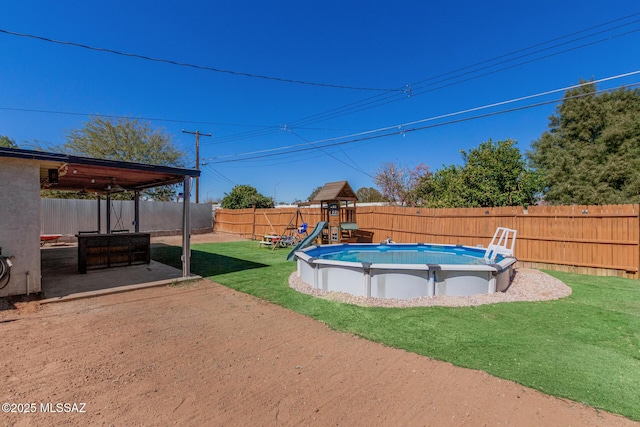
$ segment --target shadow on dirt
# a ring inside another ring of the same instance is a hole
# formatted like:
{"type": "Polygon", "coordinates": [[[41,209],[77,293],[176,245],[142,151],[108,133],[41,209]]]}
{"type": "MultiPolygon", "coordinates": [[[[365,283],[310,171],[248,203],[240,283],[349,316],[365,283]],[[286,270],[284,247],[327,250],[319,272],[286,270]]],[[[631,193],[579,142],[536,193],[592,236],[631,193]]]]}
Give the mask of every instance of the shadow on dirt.
{"type": "MultiPolygon", "coordinates": [[[[37,301],[39,298],[39,294],[32,294],[28,296],[24,295],[4,297],[0,298],[0,311],[30,311],[29,307],[33,306],[34,307],[38,305],[37,301]]],[[[0,320],[0,323],[4,323],[9,322],[6,320],[0,320]]]]}
{"type": "MultiPolygon", "coordinates": [[[[191,254],[191,272],[202,277],[208,277],[252,269],[268,267],[269,265],[226,256],[192,249],[191,254]]],[[[163,244],[153,244],[151,251],[151,258],[159,262],[180,269],[182,268],[181,262],[182,248],[163,244]]]]}

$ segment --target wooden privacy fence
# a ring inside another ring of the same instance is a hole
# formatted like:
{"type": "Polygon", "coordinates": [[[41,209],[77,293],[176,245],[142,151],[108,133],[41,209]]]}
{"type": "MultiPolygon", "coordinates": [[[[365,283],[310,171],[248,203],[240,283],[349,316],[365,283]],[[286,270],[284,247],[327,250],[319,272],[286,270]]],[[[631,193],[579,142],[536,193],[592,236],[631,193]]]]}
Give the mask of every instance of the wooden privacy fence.
{"type": "MultiPolygon", "coordinates": [[[[527,209],[520,207],[453,209],[433,209],[390,206],[358,206],[356,219],[359,228],[373,233],[373,242],[379,242],[388,237],[397,242],[478,245],[487,246],[497,227],[509,227],[518,231],[515,253],[520,265],[584,273],[638,278],[640,259],[640,224],[639,205],[584,206],[534,206],[527,209]]],[[[281,234],[296,212],[296,208],[216,210],[214,230],[242,235],[254,239],[266,234],[281,234]]],[[[320,209],[314,207],[300,208],[306,223],[312,228],[320,219],[320,209]]]]}

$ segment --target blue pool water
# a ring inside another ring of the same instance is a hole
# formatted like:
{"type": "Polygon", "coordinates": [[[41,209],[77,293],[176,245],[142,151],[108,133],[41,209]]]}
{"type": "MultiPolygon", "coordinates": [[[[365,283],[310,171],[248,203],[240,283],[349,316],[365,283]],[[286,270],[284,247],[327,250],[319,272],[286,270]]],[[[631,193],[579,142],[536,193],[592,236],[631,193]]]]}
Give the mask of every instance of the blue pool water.
{"type": "Polygon", "coordinates": [[[349,262],[366,262],[376,264],[440,264],[463,265],[483,265],[496,263],[504,259],[500,255],[495,261],[489,262],[484,260],[485,249],[456,246],[444,246],[429,244],[400,244],[378,245],[365,245],[351,244],[349,245],[325,246],[314,248],[306,252],[309,256],[322,259],[349,262]]]}

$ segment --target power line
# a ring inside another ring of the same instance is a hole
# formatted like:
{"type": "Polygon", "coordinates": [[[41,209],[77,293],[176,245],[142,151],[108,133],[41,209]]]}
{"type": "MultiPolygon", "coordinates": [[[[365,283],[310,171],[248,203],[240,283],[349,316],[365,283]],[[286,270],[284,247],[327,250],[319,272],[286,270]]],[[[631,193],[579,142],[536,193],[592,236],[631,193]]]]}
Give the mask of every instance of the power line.
{"type": "MultiPolygon", "coordinates": [[[[523,48],[486,60],[481,61],[471,65],[462,67],[455,70],[412,83],[414,86],[424,82],[444,77],[450,74],[456,73],[485,64],[496,61],[552,43],[580,34],[599,28],[634,17],[640,15],[640,11],[632,14],[574,32],[523,48]]],[[[565,42],[543,49],[538,50],[526,55],[522,55],[513,59],[518,59],[556,47],[610,31],[635,23],[640,22],[636,20],[629,23],[624,24],[594,33],[588,35],[580,38],[565,42]]],[[[504,63],[504,61],[497,63],[499,64],[504,63]]]]}
{"type": "MultiPolygon", "coordinates": [[[[595,84],[640,74],[640,70],[634,71],[587,82],[525,96],[514,98],[507,100],[444,114],[421,119],[414,121],[398,124],[383,127],[326,139],[312,142],[315,144],[321,144],[325,142],[373,134],[398,128],[398,129],[417,124],[469,113],[477,111],[514,103],[569,90],[577,88],[586,85],[595,84]]],[[[295,144],[295,145],[259,150],[243,153],[215,157],[210,160],[224,158],[266,153],[270,152],[287,150],[298,147],[303,146],[308,144],[295,144]]]]}
{"type": "MultiPolygon", "coordinates": [[[[508,113],[555,103],[570,99],[585,97],[584,93],[578,95],[556,99],[494,112],[487,113],[448,121],[414,128],[400,130],[379,135],[369,135],[354,139],[322,145],[320,148],[324,148],[333,147],[392,136],[403,135],[408,133],[469,121],[508,113]]],[[[293,153],[312,150],[317,148],[301,148],[295,149],[282,153],[274,153],[258,155],[241,159],[234,159],[224,160],[211,163],[218,164],[236,162],[283,155],[293,153]]],[[[620,86],[616,88],[597,91],[593,94],[600,94],[612,90],[620,89],[624,87],[631,87],[640,86],[640,81],[632,84],[620,86]]]]}
{"type": "Polygon", "coordinates": [[[292,130],[289,130],[292,134],[305,141],[305,142],[313,147],[317,148],[328,156],[334,159],[348,167],[357,171],[373,179],[373,177],[357,165],[352,160],[353,165],[347,163],[341,159],[326,151],[321,147],[309,141],[298,134],[292,130]]]}
{"type": "Polygon", "coordinates": [[[211,171],[212,172],[217,175],[216,178],[223,182],[224,182],[231,185],[237,185],[234,181],[230,179],[215,169],[210,165],[203,163],[203,166],[207,166],[211,171]]]}
{"type": "MultiPolygon", "coordinates": [[[[496,70],[429,89],[425,88],[489,68],[485,67],[434,82],[427,85],[417,86],[417,84],[447,76],[523,52],[618,22],[640,15],[639,12],[563,36],[559,37],[467,66],[445,73],[415,82],[411,84],[412,97],[420,95],[450,86],[526,64],[583,47],[629,34],[640,30],[634,30],[602,39],[569,49],[496,70]]],[[[407,88],[403,87],[386,93],[377,95],[301,119],[288,123],[287,127],[297,129],[308,129],[307,125],[374,108],[407,98],[406,94],[400,92],[407,88]]],[[[139,119],[154,121],[246,127],[254,127],[259,129],[216,138],[216,143],[222,143],[272,134],[281,130],[283,126],[228,123],[157,118],[149,117],[139,117],[139,119]]],[[[128,116],[112,115],[105,115],[60,111],[0,107],[0,110],[21,111],[30,112],[84,116],[98,116],[112,118],[128,118],[128,116]]],[[[623,24],[566,42],[532,52],[507,61],[502,61],[491,66],[499,65],[553,48],[580,40],[638,22],[637,20],[632,22],[623,24]]],[[[14,33],[4,30],[0,31],[7,34],[20,35],[20,33],[14,33]]],[[[32,36],[24,34],[25,37],[39,38],[39,36],[32,36]]],[[[74,44],[70,42],[60,42],[66,44],[74,44]]],[[[324,128],[319,128],[323,130],[332,130],[324,128]]],[[[103,50],[100,48],[93,48],[97,50],[103,50]]]]}
{"type": "Polygon", "coordinates": [[[373,178],[373,176],[363,170],[346,152],[341,146],[339,149],[342,154],[349,159],[350,162],[366,175],[372,178],[373,178]]]}
{"type": "MultiPolygon", "coordinates": [[[[182,119],[175,119],[152,117],[139,116],[135,119],[157,122],[181,123],[188,124],[202,124],[219,126],[238,127],[251,127],[274,130],[279,130],[283,127],[279,125],[264,125],[254,124],[232,123],[209,121],[198,121],[182,119]]],[[[77,112],[56,110],[36,109],[12,107],[0,107],[0,110],[21,112],[36,113],[64,115],[88,117],[114,118],[117,119],[129,119],[133,117],[129,115],[102,114],[98,113],[77,112]]],[[[327,131],[346,130],[344,129],[328,128],[320,127],[296,127],[296,129],[307,130],[320,130],[327,131]]]]}
{"type": "MultiPolygon", "coordinates": [[[[414,87],[412,97],[415,97],[473,80],[535,62],[572,51],[607,41],[640,31],[640,29],[634,29],[618,35],[614,35],[557,52],[552,53],[515,64],[486,72],[478,75],[473,75],[464,79],[455,81],[437,86],[423,91],[418,91],[418,89],[425,88],[470,74],[508,62],[541,52],[541,51],[536,52],[506,61],[501,62],[488,67],[484,67],[467,73],[461,74],[423,86],[414,87]]],[[[404,99],[396,96],[389,96],[382,100],[375,102],[371,102],[364,104],[359,108],[336,113],[332,115],[325,116],[320,119],[303,122],[301,124],[311,124],[320,121],[328,120],[363,111],[400,101],[404,99]]]]}
{"type": "MultiPolygon", "coordinates": [[[[457,81],[449,84],[439,86],[433,89],[415,93],[415,96],[420,95],[454,85],[472,80],[499,72],[514,68],[548,58],[573,51],[579,49],[593,45],[640,31],[640,28],[631,30],[621,34],[611,36],[567,49],[529,60],[488,72],[462,80],[457,81]]],[[[549,49],[544,49],[534,53],[539,53],[549,49]]],[[[502,64],[510,61],[504,61],[494,65],[502,64]]],[[[437,83],[446,81],[445,79],[437,83]]],[[[474,71],[475,72],[480,71],[481,69],[474,71]]],[[[515,59],[523,58],[523,56],[515,59]]],[[[640,22],[639,20],[633,22],[640,22]]],[[[462,75],[456,77],[462,77],[462,75]]]]}
{"type": "MultiPolygon", "coordinates": [[[[241,166],[236,163],[228,163],[224,165],[224,167],[241,169],[250,168],[263,168],[266,166],[272,170],[273,166],[297,163],[326,156],[325,152],[320,152],[318,149],[318,153],[306,152],[280,153],[278,156],[279,161],[273,158],[257,159],[248,160],[241,165],[241,166]]],[[[343,152],[346,150],[353,150],[357,148],[359,144],[355,143],[346,148],[340,147],[335,148],[343,152]]]]}
{"type": "MultiPolygon", "coordinates": [[[[406,85],[411,87],[411,97],[413,97],[506,70],[589,46],[640,31],[638,29],[594,41],[530,60],[479,75],[471,77],[427,90],[417,92],[418,89],[426,88],[503,64],[537,54],[555,48],[627,26],[639,22],[640,20],[630,22],[557,44],[487,66],[479,68],[479,66],[493,62],[577,35],[638,16],[639,12],[559,37],[486,60],[406,85]],[[427,85],[415,86],[431,80],[438,80],[427,85]],[[460,72],[470,69],[474,70],[463,73],[460,72]]],[[[394,93],[380,94],[357,101],[320,113],[290,122],[288,126],[294,128],[344,116],[396,102],[407,98],[407,96],[398,94],[399,89],[394,93]]],[[[275,131],[265,129],[260,131],[250,131],[218,138],[220,141],[239,140],[271,134],[275,131]]]]}
{"type": "MultiPolygon", "coordinates": [[[[467,66],[445,73],[412,83],[412,96],[420,95],[491,74],[533,62],[583,47],[626,35],[640,30],[634,30],[602,39],[569,49],[489,72],[426,90],[420,91],[418,90],[489,68],[485,67],[434,82],[424,86],[414,86],[418,84],[443,77],[495,61],[579,34],[630,18],[640,15],[639,12],[563,36],[559,37],[467,66]]],[[[291,122],[287,125],[289,128],[302,129],[333,130],[324,128],[311,128],[304,126],[311,124],[374,108],[404,99],[406,95],[395,93],[386,93],[384,99],[379,99],[382,95],[377,95],[301,119],[291,122]]],[[[245,139],[272,134],[281,130],[282,126],[212,122],[149,117],[139,117],[139,119],[151,121],[245,127],[254,127],[260,129],[216,138],[215,143],[220,143],[245,139]]],[[[0,110],[17,111],[93,117],[97,116],[111,118],[129,118],[129,116],[35,109],[0,107],[0,110]]],[[[491,66],[499,65],[559,46],[638,22],[638,20],[624,24],[586,36],[543,49],[506,61],[502,61],[491,66]]],[[[396,93],[407,88],[397,88],[396,93]]],[[[12,34],[5,30],[0,30],[0,32],[12,34]]]]}
{"type": "Polygon", "coordinates": [[[397,89],[390,89],[367,87],[362,87],[343,85],[323,83],[283,78],[230,70],[188,63],[165,59],[157,58],[139,54],[124,52],[111,49],[92,46],[74,42],[58,40],[36,35],[0,29],[0,33],[27,38],[58,44],[72,46],[95,51],[108,53],[150,61],[191,68],[202,70],[260,79],[313,86],[364,91],[370,91],[389,92],[397,89]]]}

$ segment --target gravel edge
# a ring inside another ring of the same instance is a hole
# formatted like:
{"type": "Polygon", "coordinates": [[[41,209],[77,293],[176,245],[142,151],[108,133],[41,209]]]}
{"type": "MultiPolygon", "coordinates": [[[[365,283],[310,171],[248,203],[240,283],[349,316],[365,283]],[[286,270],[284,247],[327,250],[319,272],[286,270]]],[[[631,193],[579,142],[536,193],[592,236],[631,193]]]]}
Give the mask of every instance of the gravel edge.
{"type": "Polygon", "coordinates": [[[455,307],[474,306],[504,302],[527,301],[542,301],[555,300],[571,295],[572,289],[560,280],[538,270],[523,268],[514,269],[514,275],[511,285],[506,291],[472,296],[445,296],[421,297],[407,300],[374,298],[368,298],[340,292],[328,292],[313,288],[297,276],[296,272],[292,273],[289,278],[290,287],[302,293],[333,301],[369,307],[417,307],[440,306],[455,307]]]}

